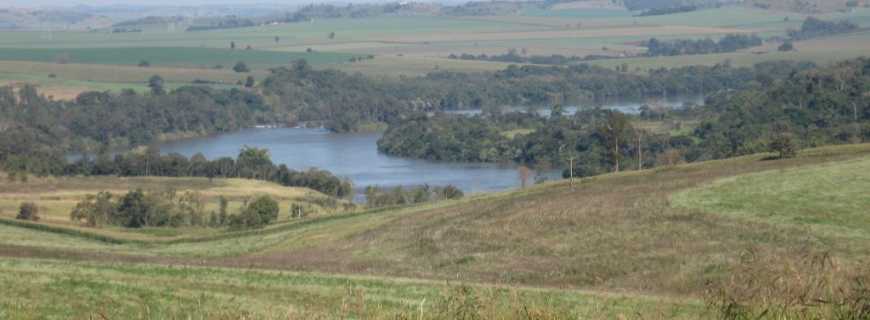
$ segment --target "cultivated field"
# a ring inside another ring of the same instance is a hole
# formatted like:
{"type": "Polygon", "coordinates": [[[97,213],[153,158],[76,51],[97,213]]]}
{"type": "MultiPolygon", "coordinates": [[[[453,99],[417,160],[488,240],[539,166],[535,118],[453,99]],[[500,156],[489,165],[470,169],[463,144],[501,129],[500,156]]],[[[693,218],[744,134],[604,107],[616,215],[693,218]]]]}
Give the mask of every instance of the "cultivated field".
{"type": "MultiPolygon", "coordinates": [[[[595,2],[557,6],[552,9],[528,9],[518,15],[482,17],[417,16],[411,17],[379,17],[359,19],[322,19],[310,22],[270,25],[246,28],[190,32],[169,26],[148,28],[144,33],[112,33],[107,30],[80,31],[0,32],[0,80],[33,82],[55,92],[56,97],[68,97],[82,90],[116,90],[123,87],[142,88],[143,79],[157,73],[170,81],[172,86],[187,84],[196,79],[232,84],[243,76],[228,70],[238,61],[245,61],[261,78],[268,68],[288,65],[294,60],[304,58],[319,68],[331,68],[376,75],[419,75],[435,70],[480,71],[503,69],[507,64],[483,61],[459,61],[447,59],[450,54],[503,54],[512,49],[523,50],[529,55],[546,55],[559,54],[567,56],[638,54],[645,50],[636,44],[653,36],[661,39],[718,37],[731,33],[756,33],[764,37],[784,35],[788,29],[796,29],[809,14],[738,6],[659,16],[635,17],[634,13],[595,2]],[[114,68],[94,67],[95,72],[69,72],[69,63],[85,66],[108,65],[114,68]],[[350,57],[374,55],[374,59],[351,63],[350,57]],[[38,72],[22,71],[23,66],[39,64],[38,72]],[[142,60],[150,61],[152,68],[134,68],[142,60]],[[235,43],[236,50],[230,50],[231,43],[235,43]]],[[[641,71],[651,68],[696,64],[714,64],[728,60],[741,65],[780,59],[808,60],[823,63],[864,55],[869,52],[862,35],[849,35],[797,43],[798,52],[777,53],[774,44],[730,54],[652,58],[633,58],[593,62],[608,66],[628,63],[641,71]]],[[[849,12],[817,13],[816,17],[833,20],[846,19],[865,27],[870,26],[870,9],[858,8],[849,12]]]]}
{"type": "MultiPolygon", "coordinates": [[[[301,316],[385,318],[398,311],[418,318],[421,304],[424,318],[439,318],[435,310],[457,310],[439,305],[475,301],[473,310],[502,310],[490,319],[523,317],[515,306],[528,306],[527,310],[545,310],[571,318],[706,318],[701,300],[711,285],[725,279],[744,262],[747,254],[771,260],[754,271],[762,273],[789,267],[788,262],[823,253],[835,260],[838,270],[862,270],[869,258],[867,200],[860,191],[870,189],[870,144],[804,149],[796,159],[772,160],[765,154],[583,179],[573,186],[567,181],[541,184],[528,189],[402,208],[374,210],[278,223],[263,230],[182,237],[172,241],[88,236],[89,231],[73,232],[10,225],[0,226],[1,284],[16,291],[0,298],[0,311],[17,317],[31,313],[130,316],[185,318],[193,313],[208,318],[236,318],[246,313],[266,317],[301,316]],[[53,304],[46,296],[70,302],[65,305],[53,304]],[[293,270],[288,273],[264,270],[293,270]]],[[[46,187],[33,186],[36,195],[46,187]]]]}

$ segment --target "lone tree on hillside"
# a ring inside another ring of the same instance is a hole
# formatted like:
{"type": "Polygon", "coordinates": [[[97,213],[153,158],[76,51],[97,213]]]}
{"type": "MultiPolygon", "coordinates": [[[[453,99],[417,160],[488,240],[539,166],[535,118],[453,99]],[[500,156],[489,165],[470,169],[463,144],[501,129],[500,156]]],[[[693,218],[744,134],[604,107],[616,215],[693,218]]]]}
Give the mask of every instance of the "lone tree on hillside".
{"type": "Polygon", "coordinates": [[[164,87],[164,79],[158,75],[154,75],[149,79],[148,84],[149,88],[151,89],[151,93],[155,95],[162,95],[166,93],[164,87]]]}
{"type": "Polygon", "coordinates": [[[247,88],[252,88],[255,84],[255,80],[253,76],[248,76],[244,85],[247,88]]]}
{"type": "Polygon", "coordinates": [[[774,134],[769,144],[770,151],[778,154],[779,159],[792,158],[796,156],[798,149],[788,126],[786,125],[776,125],[773,130],[774,134]]]}
{"type": "Polygon", "coordinates": [[[238,73],[245,73],[250,72],[250,70],[246,64],[244,62],[240,61],[238,62],[237,62],[233,68],[234,71],[238,73]]]}
{"type": "Polygon", "coordinates": [[[334,39],[336,35],[335,32],[331,32],[328,37],[330,39],[334,39]]]}

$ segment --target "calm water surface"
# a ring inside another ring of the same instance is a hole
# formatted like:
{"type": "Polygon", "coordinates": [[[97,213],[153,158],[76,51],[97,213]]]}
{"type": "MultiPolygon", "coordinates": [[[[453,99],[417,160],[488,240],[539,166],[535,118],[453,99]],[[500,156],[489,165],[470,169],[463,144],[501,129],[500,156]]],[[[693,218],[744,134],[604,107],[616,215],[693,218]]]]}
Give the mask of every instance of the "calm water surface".
{"type": "MultiPolygon", "coordinates": [[[[233,133],[167,143],[160,146],[162,153],[178,153],[189,157],[201,151],[209,160],[221,157],[236,157],[243,146],[251,146],[270,150],[273,162],[287,165],[290,169],[301,170],[314,167],[327,170],[341,177],[350,179],[359,190],[371,184],[384,187],[426,185],[436,186],[453,185],[468,193],[506,190],[521,185],[515,165],[437,162],[387,156],[378,152],[376,143],[381,133],[359,133],[339,134],[317,129],[289,128],[272,129],[248,129],[233,133]]],[[[621,102],[603,107],[636,114],[643,103],[636,102],[621,102]]],[[[680,108],[685,102],[702,103],[702,99],[680,97],[673,100],[662,101],[664,105],[671,108],[680,108]]],[[[552,179],[561,176],[559,171],[538,172],[539,176],[552,179]]],[[[574,114],[580,107],[565,107],[566,114],[574,114]]],[[[455,112],[471,115],[479,113],[479,110],[455,112]]],[[[549,109],[536,110],[542,114],[549,114],[549,109]]]]}
{"type": "MultiPolygon", "coordinates": [[[[469,193],[503,190],[519,186],[520,183],[516,167],[512,165],[436,162],[387,156],[378,152],[376,143],[381,133],[366,133],[338,134],[318,129],[287,128],[275,129],[249,129],[233,133],[167,143],[160,146],[162,153],[178,153],[189,157],[201,151],[209,160],[225,156],[235,158],[242,147],[246,145],[270,150],[273,162],[298,170],[314,167],[327,170],[341,177],[349,178],[356,187],[375,185],[387,187],[429,184],[441,186],[451,184],[456,186],[469,193]]],[[[555,172],[547,172],[552,176],[555,172]]]]}

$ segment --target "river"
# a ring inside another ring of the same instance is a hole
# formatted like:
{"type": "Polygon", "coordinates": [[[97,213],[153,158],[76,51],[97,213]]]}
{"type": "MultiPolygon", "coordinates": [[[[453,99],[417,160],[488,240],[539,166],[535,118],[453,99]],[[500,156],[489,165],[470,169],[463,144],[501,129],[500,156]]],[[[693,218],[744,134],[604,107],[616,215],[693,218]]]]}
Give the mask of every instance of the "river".
{"type": "MultiPolygon", "coordinates": [[[[178,153],[189,157],[199,152],[211,160],[221,157],[236,157],[243,146],[248,146],[269,149],[274,163],[287,165],[290,169],[301,170],[314,167],[327,170],[338,176],[350,179],[358,189],[370,185],[387,187],[421,185],[426,184],[436,186],[453,185],[468,193],[506,190],[521,185],[515,165],[437,162],[388,156],[378,152],[376,143],[381,133],[354,133],[340,134],[318,129],[290,128],[269,129],[248,129],[232,133],[170,142],[160,145],[161,153],[178,153]]],[[[547,172],[546,176],[557,176],[556,172],[547,172]]]]}
{"type": "MultiPolygon", "coordinates": [[[[436,186],[453,185],[468,193],[499,191],[517,187],[521,184],[516,165],[506,164],[463,163],[437,162],[388,156],[378,152],[376,144],[382,133],[334,133],[320,129],[290,128],[259,128],[218,135],[170,142],[159,145],[163,154],[177,153],[190,157],[197,153],[201,153],[211,160],[221,157],[236,157],[240,149],[246,146],[269,149],[274,163],[283,164],[296,171],[314,167],[327,170],[340,177],[350,179],[360,192],[365,186],[374,185],[384,187],[429,185],[436,186]]],[[[629,113],[637,113],[642,103],[622,102],[603,107],[629,113]]],[[[666,107],[679,108],[686,102],[698,103],[699,99],[682,98],[662,102],[666,107]]],[[[560,177],[559,171],[537,172],[535,179],[547,178],[551,179],[560,177]]],[[[565,107],[565,114],[573,114],[579,107],[565,107]]],[[[458,113],[473,115],[480,111],[463,111],[458,113]]],[[[548,114],[550,110],[538,110],[543,114],[548,114]]]]}

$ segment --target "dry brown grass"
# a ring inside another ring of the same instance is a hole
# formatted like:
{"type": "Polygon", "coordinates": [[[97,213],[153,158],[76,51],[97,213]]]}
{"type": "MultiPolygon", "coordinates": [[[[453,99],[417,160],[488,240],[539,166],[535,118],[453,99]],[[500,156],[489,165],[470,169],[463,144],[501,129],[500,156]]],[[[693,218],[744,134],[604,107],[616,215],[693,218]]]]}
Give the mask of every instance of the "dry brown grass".
{"type": "Polygon", "coordinates": [[[728,270],[730,276],[720,281],[710,284],[706,297],[709,308],[721,319],[831,319],[854,320],[870,318],[870,269],[865,265],[848,265],[824,252],[782,253],[751,249],[742,254],[738,262],[728,270]]]}
{"type": "MultiPolygon", "coordinates": [[[[870,250],[865,240],[844,235],[816,233],[807,228],[672,207],[668,198],[675,192],[704,185],[718,179],[747,173],[821,164],[870,156],[870,144],[807,150],[795,159],[765,162],[766,154],[589,178],[572,187],[568,182],[549,183],[519,191],[473,197],[465,200],[325,219],[315,219],[246,237],[154,248],[160,257],[151,256],[151,249],[118,254],[18,246],[0,246],[0,256],[60,257],[65,259],[164,263],[310,271],[429,279],[516,286],[535,286],[589,290],[625,295],[654,295],[660,299],[694,299],[703,297],[712,284],[727,281],[740,264],[746,252],[752,251],[797,260],[809,253],[826,252],[844,266],[857,266],[870,260],[870,250]],[[198,252],[224,252],[214,256],[198,252]]],[[[775,273],[782,269],[773,264],[758,264],[764,271],[775,273]]]]}
{"type": "Polygon", "coordinates": [[[703,293],[705,281],[722,277],[726,268],[745,250],[756,247],[797,252],[802,248],[824,249],[848,261],[859,261],[868,257],[856,240],[846,237],[815,235],[802,228],[747,221],[670,206],[668,198],[673,192],[701,185],[725,176],[847,159],[870,154],[870,144],[849,152],[814,151],[796,159],[783,161],[762,161],[763,155],[586,179],[573,189],[566,183],[551,184],[504,196],[480,199],[380,220],[373,218],[357,224],[349,223],[301,231],[295,237],[306,240],[253,255],[220,260],[220,264],[271,267],[351,273],[367,273],[429,278],[579,288],[593,288],[611,291],[654,293],[664,295],[697,295],[703,293]]]}

